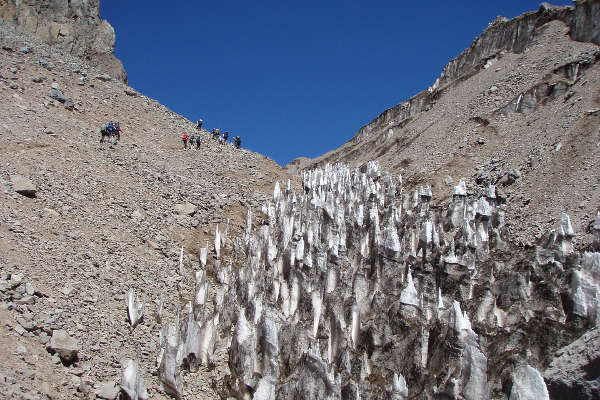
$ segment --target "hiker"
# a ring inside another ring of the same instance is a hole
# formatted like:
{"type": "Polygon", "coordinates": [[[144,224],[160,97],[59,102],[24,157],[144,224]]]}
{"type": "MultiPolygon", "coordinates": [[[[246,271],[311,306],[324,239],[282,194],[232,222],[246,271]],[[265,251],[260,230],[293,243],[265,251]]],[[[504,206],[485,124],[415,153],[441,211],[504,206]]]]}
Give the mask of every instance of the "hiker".
{"type": "Polygon", "coordinates": [[[216,140],[217,139],[219,138],[219,130],[213,128],[212,133],[212,138],[216,140]]]}
{"type": "Polygon", "coordinates": [[[102,143],[105,141],[105,137],[107,139],[109,135],[106,123],[101,126],[101,136],[100,143],[102,143]]]}
{"type": "Polygon", "coordinates": [[[219,142],[221,145],[225,143],[224,140],[223,136],[219,136],[218,138],[219,142]]]}
{"type": "Polygon", "coordinates": [[[239,149],[241,145],[241,138],[239,136],[235,136],[233,140],[234,141],[234,145],[236,149],[239,149]]]}
{"type": "Polygon", "coordinates": [[[201,141],[201,137],[199,134],[196,138],[196,145],[197,147],[195,148],[200,149],[201,141]]]}
{"type": "Polygon", "coordinates": [[[201,119],[197,121],[196,129],[201,130],[202,128],[203,120],[201,119]]]}
{"type": "Polygon", "coordinates": [[[115,124],[114,129],[115,127],[115,132],[117,136],[117,141],[120,141],[120,135],[122,131],[120,127],[120,125],[118,121],[116,121],[115,124]]]}
{"type": "Polygon", "coordinates": [[[192,133],[189,138],[189,147],[192,148],[194,143],[195,143],[195,135],[192,133]]]}
{"type": "Polygon", "coordinates": [[[114,126],[113,121],[110,121],[108,125],[108,128],[107,128],[110,135],[113,135],[114,133],[114,126]]]}
{"type": "Polygon", "coordinates": [[[189,137],[188,137],[187,133],[184,133],[183,138],[182,136],[182,140],[184,145],[184,150],[187,149],[189,137]]]}
{"type": "Polygon", "coordinates": [[[223,138],[225,143],[229,142],[228,141],[229,132],[228,134],[227,130],[225,133],[224,131],[223,138]]]}

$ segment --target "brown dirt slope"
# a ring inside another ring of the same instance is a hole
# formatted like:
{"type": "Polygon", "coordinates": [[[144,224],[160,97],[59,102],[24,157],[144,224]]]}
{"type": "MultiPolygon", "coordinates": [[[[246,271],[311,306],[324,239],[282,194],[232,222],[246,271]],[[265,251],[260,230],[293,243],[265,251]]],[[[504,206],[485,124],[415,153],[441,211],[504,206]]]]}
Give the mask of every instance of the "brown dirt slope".
{"type": "MultiPolygon", "coordinates": [[[[497,20],[462,54],[450,63],[436,84],[432,88],[385,112],[370,124],[362,128],[353,139],[339,148],[313,160],[298,159],[286,168],[291,172],[327,163],[342,162],[361,167],[370,160],[378,160],[384,169],[401,174],[407,187],[413,189],[423,185],[432,185],[435,201],[445,200],[459,179],[466,179],[468,188],[481,191],[489,184],[496,184],[502,197],[507,199],[507,220],[511,225],[508,230],[519,241],[540,234],[556,226],[560,213],[564,211],[570,215],[579,236],[586,235],[600,205],[600,111],[600,49],[597,44],[575,41],[570,36],[581,33],[561,20],[574,24],[576,20],[587,27],[594,25],[582,17],[595,18],[597,31],[599,1],[583,1],[576,9],[544,6],[537,12],[529,13],[510,21],[497,20]],[[514,184],[507,184],[507,174],[514,170],[519,171],[520,177],[514,184]],[[527,41],[509,36],[512,28],[527,36],[527,41]],[[504,46],[512,50],[496,50],[497,42],[505,41],[507,36],[511,38],[504,46]],[[586,17],[580,10],[584,6],[596,11],[586,17]]],[[[589,243],[590,237],[581,242],[589,243]]]]}
{"type": "MultiPolygon", "coordinates": [[[[152,398],[166,398],[155,375],[159,325],[152,316],[160,296],[164,296],[167,316],[174,316],[174,308],[190,299],[178,298],[176,271],[181,243],[186,245],[184,293],[189,293],[197,263],[197,249],[209,238],[212,247],[216,223],[223,230],[227,218],[232,218],[228,238],[245,229],[247,208],[257,212],[266,198],[271,196],[275,179],[285,183],[289,177],[275,162],[261,155],[215,142],[204,131],[201,149],[182,151],[181,135],[195,131],[192,123],[118,81],[96,80],[97,70],[0,20],[0,207],[0,359],[0,398],[68,399],[93,397],[100,382],[121,380],[121,361],[140,350],[143,372],[152,398]],[[79,361],[66,367],[46,350],[49,338],[56,329],[63,329],[79,342],[79,361]],[[145,320],[131,333],[127,319],[126,297],[130,287],[147,300],[145,320]],[[109,120],[119,120],[124,131],[119,145],[100,144],[99,126],[109,120]],[[34,199],[16,193],[10,179],[15,175],[26,176],[38,189],[34,199]],[[53,84],[74,103],[71,111],[61,102],[48,98],[53,84]],[[180,215],[174,206],[188,202],[195,207],[194,215],[180,215]],[[18,51],[24,46],[30,46],[30,52],[18,51]]],[[[227,367],[221,351],[214,368],[186,377],[186,392],[201,398],[216,398],[213,378],[219,382],[227,367]]]]}

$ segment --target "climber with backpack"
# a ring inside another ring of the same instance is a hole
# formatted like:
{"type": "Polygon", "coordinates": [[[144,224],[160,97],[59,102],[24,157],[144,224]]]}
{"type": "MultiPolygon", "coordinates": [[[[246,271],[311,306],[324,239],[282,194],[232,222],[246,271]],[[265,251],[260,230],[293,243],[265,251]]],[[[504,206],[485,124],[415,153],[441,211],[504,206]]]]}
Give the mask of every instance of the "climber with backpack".
{"type": "Polygon", "coordinates": [[[195,148],[200,149],[201,141],[201,137],[199,134],[196,138],[196,145],[197,147],[195,148]]]}
{"type": "Polygon", "coordinates": [[[185,150],[187,149],[189,137],[188,137],[187,133],[184,133],[184,134],[182,138],[183,143],[184,147],[184,151],[185,150]]]}
{"type": "Polygon", "coordinates": [[[201,130],[202,128],[203,120],[201,119],[197,121],[196,129],[201,130]]]}
{"type": "Polygon", "coordinates": [[[237,149],[239,149],[241,145],[241,138],[239,136],[235,136],[233,140],[234,142],[234,147],[237,149]]]}
{"type": "Polygon", "coordinates": [[[108,128],[106,124],[102,124],[100,132],[101,132],[101,136],[100,143],[102,143],[106,140],[104,139],[108,139],[109,135],[108,128]]]}
{"type": "Polygon", "coordinates": [[[229,134],[226,130],[226,132],[224,132],[223,137],[224,143],[227,143],[228,142],[228,138],[229,134]]]}

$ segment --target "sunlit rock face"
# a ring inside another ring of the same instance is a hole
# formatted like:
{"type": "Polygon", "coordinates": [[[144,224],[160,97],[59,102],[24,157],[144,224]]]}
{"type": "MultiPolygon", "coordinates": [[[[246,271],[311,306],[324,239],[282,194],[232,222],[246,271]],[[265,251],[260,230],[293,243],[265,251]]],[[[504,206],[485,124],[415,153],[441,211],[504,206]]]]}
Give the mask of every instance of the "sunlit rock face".
{"type": "Polygon", "coordinates": [[[210,287],[204,270],[208,248],[200,251],[201,270],[196,274],[195,299],[161,335],[163,346],[158,362],[159,375],[169,393],[182,397],[180,369],[194,370],[198,364],[209,364],[217,342],[229,348],[229,392],[241,399],[380,399],[433,398],[437,399],[548,398],[541,372],[550,364],[555,351],[598,323],[600,253],[577,253],[572,242],[574,231],[568,216],[562,215],[559,226],[530,248],[516,248],[504,233],[504,205],[497,201],[493,185],[479,194],[470,192],[461,180],[443,206],[432,206],[430,187],[404,194],[401,179],[380,171],[378,165],[370,162],[362,172],[339,165],[303,172],[303,193],[276,185],[272,202],[263,205],[264,223],[252,230],[252,214],[248,214],[247,230],[234,252],[245,254],[245,264],[221,266],[221,237],[218,230],[212,259],[215,287],[210,287]]]}
{"type": "Polygon", "coordinates": [[[0,18],[12,23],[37,36],[50,45],[56,45],[68,53],[84,59],[92,65],[108,73],[114,78],[127,83],[127,77],[122,64],[114,55],[115,37],[115,32],[110,23],[100,18],[100,0],[73,0],[25,1],[9,0],[0,2],[0,18]]]}

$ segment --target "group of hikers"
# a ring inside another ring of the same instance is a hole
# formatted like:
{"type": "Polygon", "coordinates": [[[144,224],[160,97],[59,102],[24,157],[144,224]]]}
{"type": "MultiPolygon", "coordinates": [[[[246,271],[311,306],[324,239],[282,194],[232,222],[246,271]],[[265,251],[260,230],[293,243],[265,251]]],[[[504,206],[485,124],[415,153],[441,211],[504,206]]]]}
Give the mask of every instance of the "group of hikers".
{"type": "Polygon", "coordinates": [[[111,121],[107,124],[103,124],[101,128],[101,136],[100,143],[107,141],[112,144],[116,144],[120,140],[120,136],[122,131],[118,121],[115,122],[111,121]]]}
{"type": "MultiPolygon", "coordinates": [[[[122,130],[118,121],[115,122],[111,121],[107,124],[102,125],[100,132],[101,132],[101,136],[100,143],[107,141],[115,146],[119,140],[120,142],[120,137],[122,130]]],[[[201,136],[198,132],[198,135],[193,134],[189,135],[185,133],[182,138],[184,149],[193,148],[194,144],[196,145],[196,149],[199,149],[201,145],[201,136]]],[[[219,141],[222,144],[228,143],[229,133],[225,132],[221,135],[218,128],[214,128],[211,132],[212,138],[219,141]]],[[[241,139],[239,136],[235,136],[232,141],[233,145],[238,150],[241,146],[241,139]]],[[[197,130],[201,131],[203,121],[198,119],[196,126],[197,130]]]]}
{"type": "MultiPolygon", "coordinates": [[[[184,149],[193,148],[194,144],[196,145],[196,149],[199,149],[201,144],[201,138],[200,134],[197,135],[184,133],[182,138],[184,149]]],[[[229,133],[225,132],[221,135],[218,128],[213,128],[211,132],[212,138],[219,141],[222,144],[228,143],[229,133]]],[[[235,136],[232,141],[235,148],[238,149],[241,147],[241,139],[239,136],[235,136]]],[[[201,131],[203,122],[202,120],[198,120],[196,125],[196,129],[201,131]]]]}

